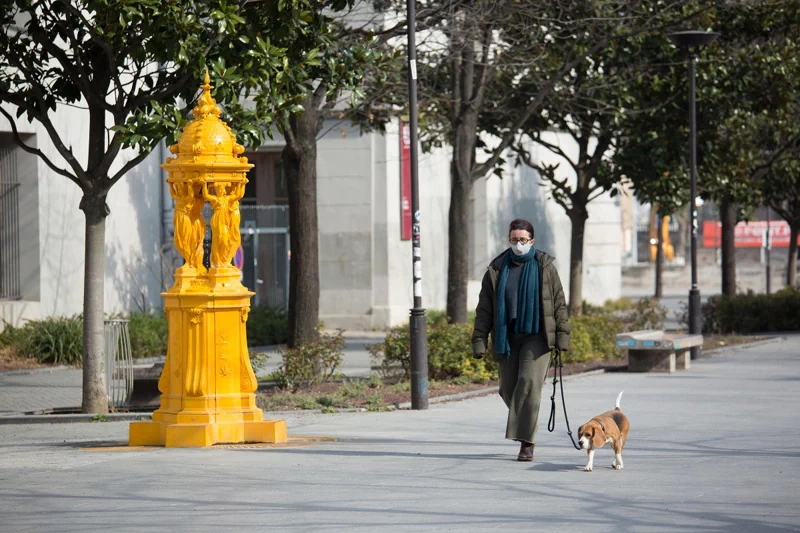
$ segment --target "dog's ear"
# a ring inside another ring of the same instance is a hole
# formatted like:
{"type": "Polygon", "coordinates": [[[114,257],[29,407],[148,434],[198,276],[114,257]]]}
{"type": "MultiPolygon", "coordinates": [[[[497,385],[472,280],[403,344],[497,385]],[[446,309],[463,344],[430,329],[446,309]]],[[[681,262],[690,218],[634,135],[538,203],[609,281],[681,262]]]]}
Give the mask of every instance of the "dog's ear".
{"type": "Polygon", "coordinates": [[[607,439],[603,425],[596,422],[593,424],[591,441],[594,448],[598,448],[602,447],[607,439]]]}

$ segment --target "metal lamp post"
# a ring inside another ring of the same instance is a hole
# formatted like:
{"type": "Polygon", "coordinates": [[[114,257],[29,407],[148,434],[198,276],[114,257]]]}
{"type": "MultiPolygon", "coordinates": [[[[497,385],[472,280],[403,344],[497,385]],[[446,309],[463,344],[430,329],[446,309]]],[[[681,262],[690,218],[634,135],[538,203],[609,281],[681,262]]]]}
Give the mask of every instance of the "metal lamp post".
{"type": "MultiPolygon", "coordinates": [[[[691,255],[691,287],[689,293],[689,334],[702,334],[701,301],[697,278],[697,238],[698,228],[696,199],[697,195],[696,138],[696,93],[695,89],[696,63],[700,48],[710,44],[716,40],[719,34],[715,32],[693,31],[684,31],[668,34],[669,38],[677,47],[688,50],[690,55],[689,68],[689,108],[690,130],[689,152],[690,164],[690,199],[691,255]]],[[[691,352],[692,359],[696,359],[700,352],[700,347],[692,347],[691,352]]]]}
{"type": "Polygon", "coordinates": [[[417,74],[415,37],[416,27],[415,0],[407,0],[408,73],[410,130],[411,207],[412,211],[412,262],[413,304],[410,319],[411,383],[411,399],[412,409],[420,410],[428,408],[428,385],[426,316],[422,303],[421,254],[420,241],[420,217],[418,171],[418,117],[416,84],[417,74]]]}

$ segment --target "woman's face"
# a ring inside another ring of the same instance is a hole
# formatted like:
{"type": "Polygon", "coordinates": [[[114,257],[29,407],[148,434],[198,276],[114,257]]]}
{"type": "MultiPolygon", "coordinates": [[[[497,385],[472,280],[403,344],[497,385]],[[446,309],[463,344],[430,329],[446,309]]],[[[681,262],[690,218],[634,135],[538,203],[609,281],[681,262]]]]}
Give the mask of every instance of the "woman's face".
{"type": "Polygon", "coordinates": [[[526,230],[517,229],[510,232],[509,237],[509,243],[513,245],[519,243],[524,245],[529,243],[534,244],[535,240],[531,238],[531,234],[526,230]]]}

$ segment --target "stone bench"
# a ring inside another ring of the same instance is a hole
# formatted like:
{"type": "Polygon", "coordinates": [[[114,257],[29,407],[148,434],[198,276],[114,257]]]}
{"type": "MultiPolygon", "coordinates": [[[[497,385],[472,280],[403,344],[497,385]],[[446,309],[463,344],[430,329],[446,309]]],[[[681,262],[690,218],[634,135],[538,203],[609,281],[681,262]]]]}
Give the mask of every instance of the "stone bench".
{"type": "Polygon", "coordinates": [[[661,330],[644,330],[620,334],[616,336],[616,341],[619,348],[628,350],[629,372],[673,372],[677,369],[690,369],[690,348],[703,345],[703,335],[693,335],[678,333],[666,333],[661,330]]]}
{"type": "Polygon", "coordinates": [[[158,389],[158,382],[164,367],[164,362],[147,367],[134,367],[133,376],[133,389],[129,403],[129,407],[134,408],[151,407],[158,408],[160,401],[160,392],[158,389]]]}

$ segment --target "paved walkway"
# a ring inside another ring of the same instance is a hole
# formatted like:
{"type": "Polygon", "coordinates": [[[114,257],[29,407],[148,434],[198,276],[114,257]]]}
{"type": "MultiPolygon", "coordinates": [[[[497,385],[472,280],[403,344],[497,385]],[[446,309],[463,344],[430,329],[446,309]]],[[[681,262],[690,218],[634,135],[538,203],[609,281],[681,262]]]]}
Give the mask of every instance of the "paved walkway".
{"type": "MultiPolygon", "coordinates": [[[[570,448],[560,414],[557,434],[539,433],[535,464],[516,463],[516,445],[502,440],[505,410],[497,395],[443,405],[421,412],[292,415],[289,434],[334,436],[338,441],[297,448],[118,451],[82,451],[80,447],[126,438],[127,423],[0,426],[0,532],[199,532],[240,531],[475,532],[491,530],[618,532],[800,532],[800,429],[796,415],[800,397],[800,341],[796,336],[785,342],[738,350],[697,362],[693,369],[670,375],[613,373],[571,380],[566,394],[574,427],[612,406],[617,392],[626,390],[621,404],[633,424],[621,472],[609,468],[614,455],[605,448],[596,455],[594,473],[582,472],[585,455],[570,448]]],[[[541,411],[540,425],[546,426],[547,408],[541,411]]]]}
{"type": "Polygon", "coordinates": [[[81,406],[82,390],[82,369],[69,369],[67,370],[39,371],[27,374],[0,374],[0,415],[60,407],[77,407],[81,406]]]}

